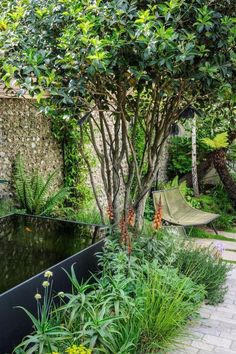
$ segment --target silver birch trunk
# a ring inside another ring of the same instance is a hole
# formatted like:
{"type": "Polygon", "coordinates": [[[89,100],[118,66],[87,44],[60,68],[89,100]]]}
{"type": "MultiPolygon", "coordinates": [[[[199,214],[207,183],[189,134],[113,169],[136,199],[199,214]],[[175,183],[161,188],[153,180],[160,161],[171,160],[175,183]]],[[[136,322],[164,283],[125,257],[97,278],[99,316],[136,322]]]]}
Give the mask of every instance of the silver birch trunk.
{"type": "Polygon", "coordinates": [[[148,196],[148,192],[140,202],[136,211],[136,215],[135,226],[138,231],[142,231],[141,230],[143,226],[143,222],[146,201],[148,196]]]}
{"type": "Polygon", "coordinates": [[[199,196],[199,186],[198,182],[197,163],[197,144],[196,140],[197,134],[196,115],[194,113],[194,116],[192,120],[192,182],[194,194],[195,196],[199,196]]]}

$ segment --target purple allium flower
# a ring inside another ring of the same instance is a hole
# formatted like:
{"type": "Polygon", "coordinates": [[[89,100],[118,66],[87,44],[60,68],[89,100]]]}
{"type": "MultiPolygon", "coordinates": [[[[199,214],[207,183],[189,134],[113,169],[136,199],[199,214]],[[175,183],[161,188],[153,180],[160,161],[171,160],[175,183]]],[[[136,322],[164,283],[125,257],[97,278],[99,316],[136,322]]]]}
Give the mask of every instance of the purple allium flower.
{"type": "Polygon", "coordinates": [[[225,249],[223,244],[219,242],[216,242],[214,245],[215,249],[222,255],[222,254],[224,250],[225,249]]]}

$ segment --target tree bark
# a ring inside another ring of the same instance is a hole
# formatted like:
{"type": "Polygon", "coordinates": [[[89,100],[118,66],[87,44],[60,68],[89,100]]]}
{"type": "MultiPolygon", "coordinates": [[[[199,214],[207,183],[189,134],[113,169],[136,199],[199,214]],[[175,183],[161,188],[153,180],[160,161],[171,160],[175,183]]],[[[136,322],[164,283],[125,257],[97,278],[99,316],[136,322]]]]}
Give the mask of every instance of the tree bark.
{"type": "MultiPolygon", "coordinates": [[[[213,163],[213,153],[211,152],[207,154],[206,154],[205,158],[197,167],[198,181],[201,182],[204,177],[206,174],[206,173],[212,165],[213,163]]],[[[184,181],[184,179],[187,183],[187,186],[191,188],[193,187],[192,178],[192,172],[190,172],[188,173],[180,179],[180,181],[184,181]]],[[[229,131],[228,137],[229,145],[231,144],[236,137],[236,131],[231,131],[230,133],[229,131]]]]}
{"type": "Polygon", "coordinates": [[[199,186],[198,182],[197,165],[197,147],[196,136],[197,132],[196,123],[196,114],[194,114],[192,125],[192,182],[194,194],[197,198],[199,195],[199,186]]]}
{"type": "Polygon", "coordinates": [[[228,168],[227,165],[226,151],[224,149],[220,149],[213,152],[213,160],[214,166],[219,175],[222,182],[228,195],[231,200],[234,207],[235,209],[236,205],[236,184],[230,173],[228,168]]]}
{"type": "Polygon", "coordinates": [[[143,224],[143,219],[145,208],[146,202],[148,195],[148,193],[146,193],[146,194],[141,201],[140,201],[136,210],[136,218],[135,223],[135,227],[139,232],[142,228],[143,224]]]}

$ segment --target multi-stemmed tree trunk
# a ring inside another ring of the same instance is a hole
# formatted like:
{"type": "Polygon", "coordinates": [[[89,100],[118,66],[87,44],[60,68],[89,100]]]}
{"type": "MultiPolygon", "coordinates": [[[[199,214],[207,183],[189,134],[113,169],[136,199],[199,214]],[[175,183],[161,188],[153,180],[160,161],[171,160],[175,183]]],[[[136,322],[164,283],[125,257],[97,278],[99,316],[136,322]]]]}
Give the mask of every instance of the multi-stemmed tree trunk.
{"type": "MultiPolygon", "coordinates": [[[[112,209],[113,221],[117,225],[122,218],[126,219],[130,209],[133,209],[136,215],[136,226],[138,230],[142,227],[144,210],[147,197],[155,179],[158,171],[158,165],[165,141],[169,134],[170,126],[178,117],[180,112],[180,108],[185,106],[180,101],[181,96],[185,86],[185,83],[180,87],[179,92],[170,97],[163,97],[161,89],[163,82],[158,82],[150,88],[143,88],[143,91],[132,91],[132,97],[120,79],[116,84],[117,89],[111,96],[109,101],[104,104],[102,95],[105,85],[101,78],[97,84],[95,92],[99,91],[100,94],[95,93],[96,110],[90,116],[88,134],[99,162],[104,189],[106,194],[107,204],[112,209]],[[141,132],[141,141],[137,141],[137,134],[141,132]],[[99,143],[97,137],[100,136],[99,143]]],[[[103,214],[104,212],[98,197],[95,184],[93,178],[92,169],[89,165],[90,177],[100,212],[103,214]]],[[[83,142],[84,129],[81,127],[81,142],[83,142]]]]}

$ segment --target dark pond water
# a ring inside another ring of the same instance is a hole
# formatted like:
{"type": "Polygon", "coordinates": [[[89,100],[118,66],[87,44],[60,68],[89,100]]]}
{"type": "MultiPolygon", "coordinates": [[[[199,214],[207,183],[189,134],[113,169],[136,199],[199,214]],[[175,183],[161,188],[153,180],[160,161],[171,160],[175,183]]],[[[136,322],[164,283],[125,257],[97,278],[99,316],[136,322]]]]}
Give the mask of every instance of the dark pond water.
{"type": "Polygon", "coordinates": [[[0,218],[0,294],[42,271],[82,250],[90,245],[98,239],[93,239],[94,231],[93,226],[63,221],[17,215],[13,215],[4,218],[0,218]]]}

